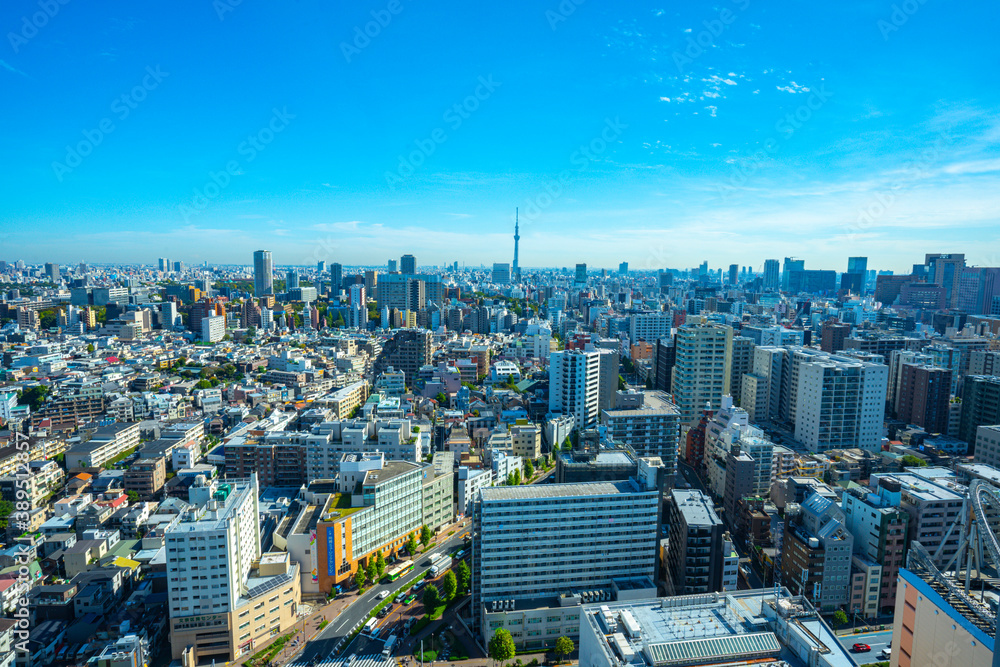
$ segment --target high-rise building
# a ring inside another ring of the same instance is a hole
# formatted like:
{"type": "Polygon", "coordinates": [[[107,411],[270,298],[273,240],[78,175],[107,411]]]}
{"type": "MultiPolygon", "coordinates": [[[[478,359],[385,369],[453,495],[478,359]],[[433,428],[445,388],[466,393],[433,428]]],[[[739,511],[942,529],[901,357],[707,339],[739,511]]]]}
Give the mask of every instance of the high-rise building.
{"type": "Polygon", "coordinates": [[[889,377],[887,391],[887,402],[894,414],[898,409],[897,398],[902,375],[903,366],[907,364],[918,365],[934,365],[934,358],[930,355],[911,350],[900,349],[889,352],[889,377]]]}
{"type": "Polygon", "coordinates": [[[271,252],[267,250],[258,250],[254,252],[254,296],[259,297],[274,294],[273,285],[273,265],[271,252]]]}
{"type": "Polygon", "coordinates": [[[317,272],[321,277],[327,270],[327,262],[323,260],[319,260],[317,263],[317,272]]]}
{"type": "Polygon", "coordinates": [[[355,284],[351,286],[349,294],[349,303],[353,306],[358,306],[367,310],[366,292],[363,284],[355,284]]]}
{"type": "Polygon", "coordinates": [[[575,270],[575,283],[581,285],[587,283],[587,265],[584,263],[577,263],[575,270]]]}
{"type": "Polygon", "coordinates": [[[854,274],[860,274],[865,275],[867,272],[867,257],[848,257],[848,264],[847,273],[854,274]]]}
{"type": "Polygon", "coordinates": [[[162,272],[169,272],[171,268],[170,260],[166,258],[158,258],[158,270],[162,272]]]}
{"type": "Polygon", "coordinates": [[[659,294],[667,294],[673,282],[673,273],[663,270],[658,272],[658,277],[659,294]]]}
{"type": "Polygon", "coordinates": [[[670,530],[665,567],[672,589],[672,594],[678,596],[717,592],[722,590],[723,551],[722,546],[724,527],[715,511],[711,499],[698,490],[673,489],[667,497],[664,508],[666,521],[670,530]]]}
{"type": "Polygon", "coordinates": [[[629,266],[628,262],[621,262],[619,265],[618,273],[623,276],[627,275],[629,270],[629,266]]]}
{"type": "Polygon", "coordinates": [[[962,407],[960,427],[958,438],[970,444],[969,454],[974,454],[978,426],[1000,424],[1000,376],[981,376],[969,376],[964,379],[962,395],[962,407]]]}
{"type": "Polygon", "coordinates": [[[835,353],[844,349],[844,342],[850,335],[852,327],[848,324],[843,324],[833,318],[823,323],[821,330],[821,350],[830,353],[835,353]]]}
{"type": "Polygon", "coordinates": [[[472,615],[474,627],[488,642],[492,619],[511,621],[506,612],[522,617],[526,610],[543,607],[545,612],[539,620],[539,635],[532,634],[535,622],[516,633],[515,643],[526,648],[548,645],[559,635],[577,636],[580,601],[610,600],[616,582],[645,582],[647,587],[656,578],[660,493],[655,484],[648,484],[650,466],[640,466],[639,480],[520,486],[481,487],[473,505],[472,532],[472,615]],[[544,614],[555,618],[547,622],[544,614]]]}
{"type": "Polygon", "coordinates": [[[608,436],[615,441],[628,445],[640,456],[660,457],[665,469],[672,475],[675,471],[680,428],[680,413],[665,392],[652,390],[646,391],[624,390],[616,393],[614,408],[601,410],[601,423],[608,428],[608,436]]]}
{"type": "Polygon", "coordinates": [[[45,263],[45,273],[50,282],[58,285],[60,280],[60,269],[58,263],[45,263]]]}
{"type": "Polygon", "coordinates": [[[703,323],[681,325],[675,336],[676,360],[673,368],[671,393],[681,413],[682,423],[687,424],[697,417],[706,404],[716,409],[721,405],[723,396],[731,394],[733,334],[733,329],[727,325],[703,323]]]}
{"type": "Polygon", "coordinates": [[[387,262],[387,273],[394,273],[398,271],[398,261],[394,259],[389,259],[387,262]]]}
{"type": "Polygon", "coordinates": [[[896,418],[908,424],[916,425],[933,434],[948,434],[949,414],[951,392],[952,374],[951,370],[925,365],[903,364],[901,368],[901,377],[896,399],[896,418]]]}
{"type": "Polygon", "coordinates": [[[511,283],[511,269],[510,264],[504,263],[494,263],[492,271],[492,283],[504,285],[511,283]]]}
{"type": "Polygon", "coordinates": [[[793,272],[800,272],[804,271],[804,260],[785,257],[781,279],[781,286],[782,290],[786,291],[790,289],[790,284],[793,272]]]}
{"type": "Polygon", "coordinates": [[[416,274],[416,258],[410,254],[405,254],[400,259],[400,273],[411,275],[416,274]]]}
{"type": "Polygon", "coordinates": [[[330,291],[333,296],[337,296],[343,287],[344,279],[343,272],[343,268],[341,264],[335,262],[330,264],[329,268],[330,280],[330,291]]]}
{"type": "Polygon", "coordinates": [[[851,590],[851,573],[854,536],[847,528],[845,515],[836,501],[836,497],[832,498],[813,492],[801,505],[801,515],[787,523],[782,541],[782,556],[781,560],[782,582],[794,592],[804,596],[820,609],[831,611],[847,604],[851,590]]]}
{"type": "Polygon", "coordinates": [[[728,284],[734,286],[738,284],[739,268],[739,264],[733,264],[729,266],[728,279],[728,284]]]}
{"type": "Polygon", "coordinates": [[[550,413],[573,415],[577,428],[584,429],[593,428],[597,423],[600,415],[599,402],[600,351],[569,350],[550,353],[549,378],[549,409],[550,413]]]}
{"type": "Polygon", "coordinates": [[[763,288],[766,290],[777,290],[779,286],[780,270],[780,262],[776,259],[767,259],[764,264],[763,277],[763,288]]]}
{"type": "Polygon", "coordinates": [[[248,480],[221,483],[196,481],[188,493],[192,507],[183,511],[178,522],[167,528],[164,538],[171,652],[174,659],[179,659],[190,646],[199,659],[229,661],[262,648],[293,625],[297,618],[297,607],[301,600],[299,566],[284,552],[262,553],[258,505],[258,487],[255,475],[248,480]]]}
{"type": "Polygon", "coordinates": [[[300,286],[299,279],[299,275],[297,269],[290,269],[286,274],[286,281],[285,290],[286,292],[292,289],[298,288],[300,286]]]}
{"type": "Polygon", "coordinates": [[[753,361],[755,345],[751,338],[742,336],[734,336],[731,357],[731,371],[730,394],[742,401],[742,384],[744,376],[753,371],[753,361]]]}
{"type": "Polygon", "coordinates": [[[959,300],[961,276],[965,266],[965,254],[950,254],[930,253],[925,255],[924,265],[927,278],[927,282],[942,286],[946,291],[946,303],[948,308],[957,308],[959,300]]]}
{"type": "Polygon", "coordinates": [[[226,320],[225,316],[219,315],[209,315],[201,318],[200,327],[201,325],[201,342],[214,343],[222,340],[226,333],[226,320]]]}
{"type": "MultiPolygon", "coordinates": [[[[815,353],[807,356],[793,354],[789,384],[796,383],[798,387],[790,388],[796,395],[794,407],[795,438],[817,453],[830,449],[859,448],[877,452],[881,444],[885,399],[888,381],[888,367],[882,364],[863,362],[851,358],[815,353]]],[[[798,348],[796,352],[805,352],[807,348],[798,348]]]]}
{"type": "Polygon", "coordinates": [[[900,508],[901,498],[901,484],[891,477],[884,477],[873,482],[871,488],[854,485],[843,494],[842,503],[847,527],[854,537],[854,553],[873,560],[882,566],[882,576],[879,586],[879,600],[878,609],[883,613],[890,613],[895,604],[897,588],[897,578],[902,565],[906,548],[909,515],[900,508]]]}

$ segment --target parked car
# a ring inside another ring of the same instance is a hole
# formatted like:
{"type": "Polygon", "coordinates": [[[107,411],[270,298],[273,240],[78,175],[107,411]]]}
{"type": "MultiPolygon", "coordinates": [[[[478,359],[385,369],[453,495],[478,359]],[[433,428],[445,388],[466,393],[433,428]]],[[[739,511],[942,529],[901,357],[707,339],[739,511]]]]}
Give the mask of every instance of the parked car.
{"type": "Polygon", "coordinates": [[[858,643],[853,644],[851,651],[856,652],[867,652],[871,651],[870,645],[866,644],[858,643]]]}
{"type": "Polygon", "coordinates": [[[403,601],[406,597],[407,595],[405,591],[402,592],[401,592],[394,598],[394,602],[398,604],[399,603],[403,601]]]}

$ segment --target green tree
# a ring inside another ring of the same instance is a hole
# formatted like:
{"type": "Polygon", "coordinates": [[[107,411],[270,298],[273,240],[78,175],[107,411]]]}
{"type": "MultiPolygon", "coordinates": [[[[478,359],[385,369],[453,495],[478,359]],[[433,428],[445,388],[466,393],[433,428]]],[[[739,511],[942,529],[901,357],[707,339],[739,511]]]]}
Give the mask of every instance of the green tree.
{"type": "Polygon", "coordinates": [[[332,325],[336,328],[343,328],[346,324],[343,314],[338,312],[338,316],[332,325]]]}
{"type": "Polygon", "coordinates": [[[515,486],[514,475],[512,471],[511,473],[509,473],[506,479],[506,485],[511,486],[515,486]]]}
{"type": "Polygon", "coordinates": [[[375,558],[369,558],[366,570],[367,578],[373,585],[379,581],[378,568],[377,563],[375,558]]]}
{"type": "Polygon", "coordinates": [[[363,590],[364,586],[366,582],[366,575],[364,570],[359,564],[359,566],[354,576],[354,582],[359,591],[363,590]]]}
{"type": "Polygon", "coordinates": [[[41,407],[49,393],[49,388],[43,385],[38,385],[24,390],[18,400],[18,404],[23,405],[29,405],[31,412],[37,412],[41,407]]]}
{"type": "Polygon", "coordinates": [[[133,490],[129,490],[126,494],[130,505],[134,504],[139,502],[140,497],[137,491],[133,490]]]}
{"type": "Polygon", "coordinates": [[[195,388],[198,389],[203,389],[201,390],[212,388],[213,385],[211,380],[205,379],[201,379],[196,383],[195,388]]]}
{"type": "Polygon", "coordinates": [[[449,570],[444,576],[442,588],[443,600],[444,602],[449,603],[454,599],[457,591],[457,577],[453,571],[449,570]]]}
{"type": "Polygon", "coordinates": [[[622,390],[626,389],[627,385],[626,381],[622,375],[618,375],[618,390],[622,390]]]}
{"type": "Polygon", "coordinates": [[[535,471],[534,466],[530,460],[526,459],[524,462],[524,473],[525,479],[529,479],[533,477],[535,471]]]}
{"type": "Polygon", "coordinates": [[[433,537],[433,533],[429,526],[428,527],[426,524],[421,527],[420,532],[420,542],[426,547],[431,541],[433,537]]]}
{"type": "Polygon", "coordinates": [[[840,627],[847,624],[848,620],[847,614],[842,610],[837,610],[833,616],[832,622],[835,627],[840,627]]]}
{"type": "Polygon", "coordinates": [[[411,532],[408,536],[405,545],[406,550],[411,556],[415,554],[418,544],[415,534],[411,532]]]}
{"type": "Polygon", "coordinates": [[[457,568],[457,577],[458,591],[464,594],[464,593],[468,592],[471,579],[471,572],[465,560],[461,559],[457,568]]]}
{"type": "Polygon", "coordinates": [[[422,600],[426,613],[430,613],[438,606],[442,603],[442,599],[439,590],[435,584],[428,584],[425,588],[422,596],[422,600]]]}
{"type": "Polygon", "coordinates": [[[0,500],[0,528],[7,528],[10,515],[15,511],[15,506],[12,502],[5,500],[0,500]]]}
{"type": "Polygon", "coordinates": [[[556,640],[556,654],[559,658],[561,660],[571,653],[577,647],[573,645],[573,640],[565,636],[563,636],[556,640]]]}
{"type": "Polygon", "coordinates": [[[87,352],[92,354],[95,350],[95,349],[94,345],[89,343],[86,348],[87,352]]]}
{"type": "Polygon", "coordinates": [[[904,467],[921,467],[927,465],[926,461],[916,456],[907,454],[902,457],[901,461],[904,467]]]}
{"type": "Polygon", "coordinates": [[[514,658],[515,654],[515,647],[513,639],[509,631],[503,628],[498,628],[494,633],[488,644],[488,656],[495,661],[499,661],[502,664],[514,658]]]}
{"type": "Polygon", "coordinates": [[[385,572],[386,566],[386,562],[383,553],[379,551],[375,560],[377,573],[377,579],[380,580],[385,572]]]}
{"type": "Polygon", "coordinates": [[[55,327],[57,324],[57,315],[55,309],[47,309],[45,310],[39,311],[39,327],[42,329],[47,329],[55,327]]]}
{"type": "Polygon", "coordinates": [[[522,483],[521,474],[520,470],[515,469],[512,474],[513,476],[513,485],[519,485],[522,483]]]}
{"type": "Polygon", "coordinates": [[[434,399],[440,404],[443,405],[447,404],[448,400],[447,396],[442,392],[438,392],[434,399]]]}
{"type": "Polygon", "coordinates": [[[564,441],[562,447],[563,451],[571,451],[572,449],[572,442],[570,436],[567,436],[564,441]]]}

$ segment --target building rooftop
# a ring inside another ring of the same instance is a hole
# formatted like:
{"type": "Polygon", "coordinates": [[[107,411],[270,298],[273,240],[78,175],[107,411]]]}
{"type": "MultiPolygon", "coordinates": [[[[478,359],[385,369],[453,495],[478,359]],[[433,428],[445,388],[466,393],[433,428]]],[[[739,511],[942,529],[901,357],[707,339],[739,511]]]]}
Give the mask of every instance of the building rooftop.
{"type": "Polygon", "coordinates": [[[672,489],[671,495],[678,508],[679,512],[683,515],[688,526],[714,526],[722,523],[715,511],[713,503],[709,497],[697,489],[686,490],[680,489],[672,489]]]}
{"type": "Polygon", "coordinates": [[[919,500],[928,502],[937,501],[960,501],[964,499],[964,494],[959,493],[957,489],[953,490],[925,479],[912,473],[878,473],[871,476],[871,484],[877,484],[878,478],[889,477],[900,482],[903,492],[919,500]]]}
{"type": "Polygon", "coordinates": [[[581,616],[582,632],[590,631],[606,642],[601,646],[609,658],[608,663],[637,667],[701,666],[743,664],[760,661],[801,667],[807,664],[805,657],[797,655],[794,651],[815,652],[816,664],[825,667],[853,667],[854,662],[812,608],[803,601],[792,598],[781,599],[781,614],[775,613],[774,598],[770,591],[756,590],[666,598],[656,598],[618,603],[585,605],[581,616]],[[779,637],[791,640],[786,644],[779,637]]]}
{"type": "Polygon", "coordinates": [[[382,484],[394,478],[413,471],[419,470],[421,466],[417,463],[406,461],[395,461],[391,460],[385,462],[381,470],[372,470],[367,472],[363,485],[378,484],[382,484]]]}
{"type": "Polygon", "coordinates": [[[639,492],[637,488],[630,482],[589,482],[565,484],[541,484],[514,486],[489,487],[481,489],[482,498],[483,502],[514,500],[529,500],[549,498],[562,498],[615,495],[639,492]]]}

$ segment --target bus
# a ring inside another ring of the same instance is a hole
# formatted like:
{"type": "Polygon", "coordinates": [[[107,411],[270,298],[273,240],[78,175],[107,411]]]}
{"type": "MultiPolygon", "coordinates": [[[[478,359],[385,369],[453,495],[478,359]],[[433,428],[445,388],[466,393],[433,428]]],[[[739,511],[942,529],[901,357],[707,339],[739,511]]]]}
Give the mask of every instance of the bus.
{"type": "Polygon", "coordinates": [[[411,560],[406,560],[394,566],[386,572],[387,581],[395,581],[405,574],[413,569],[415,563],[411,560]]]}

